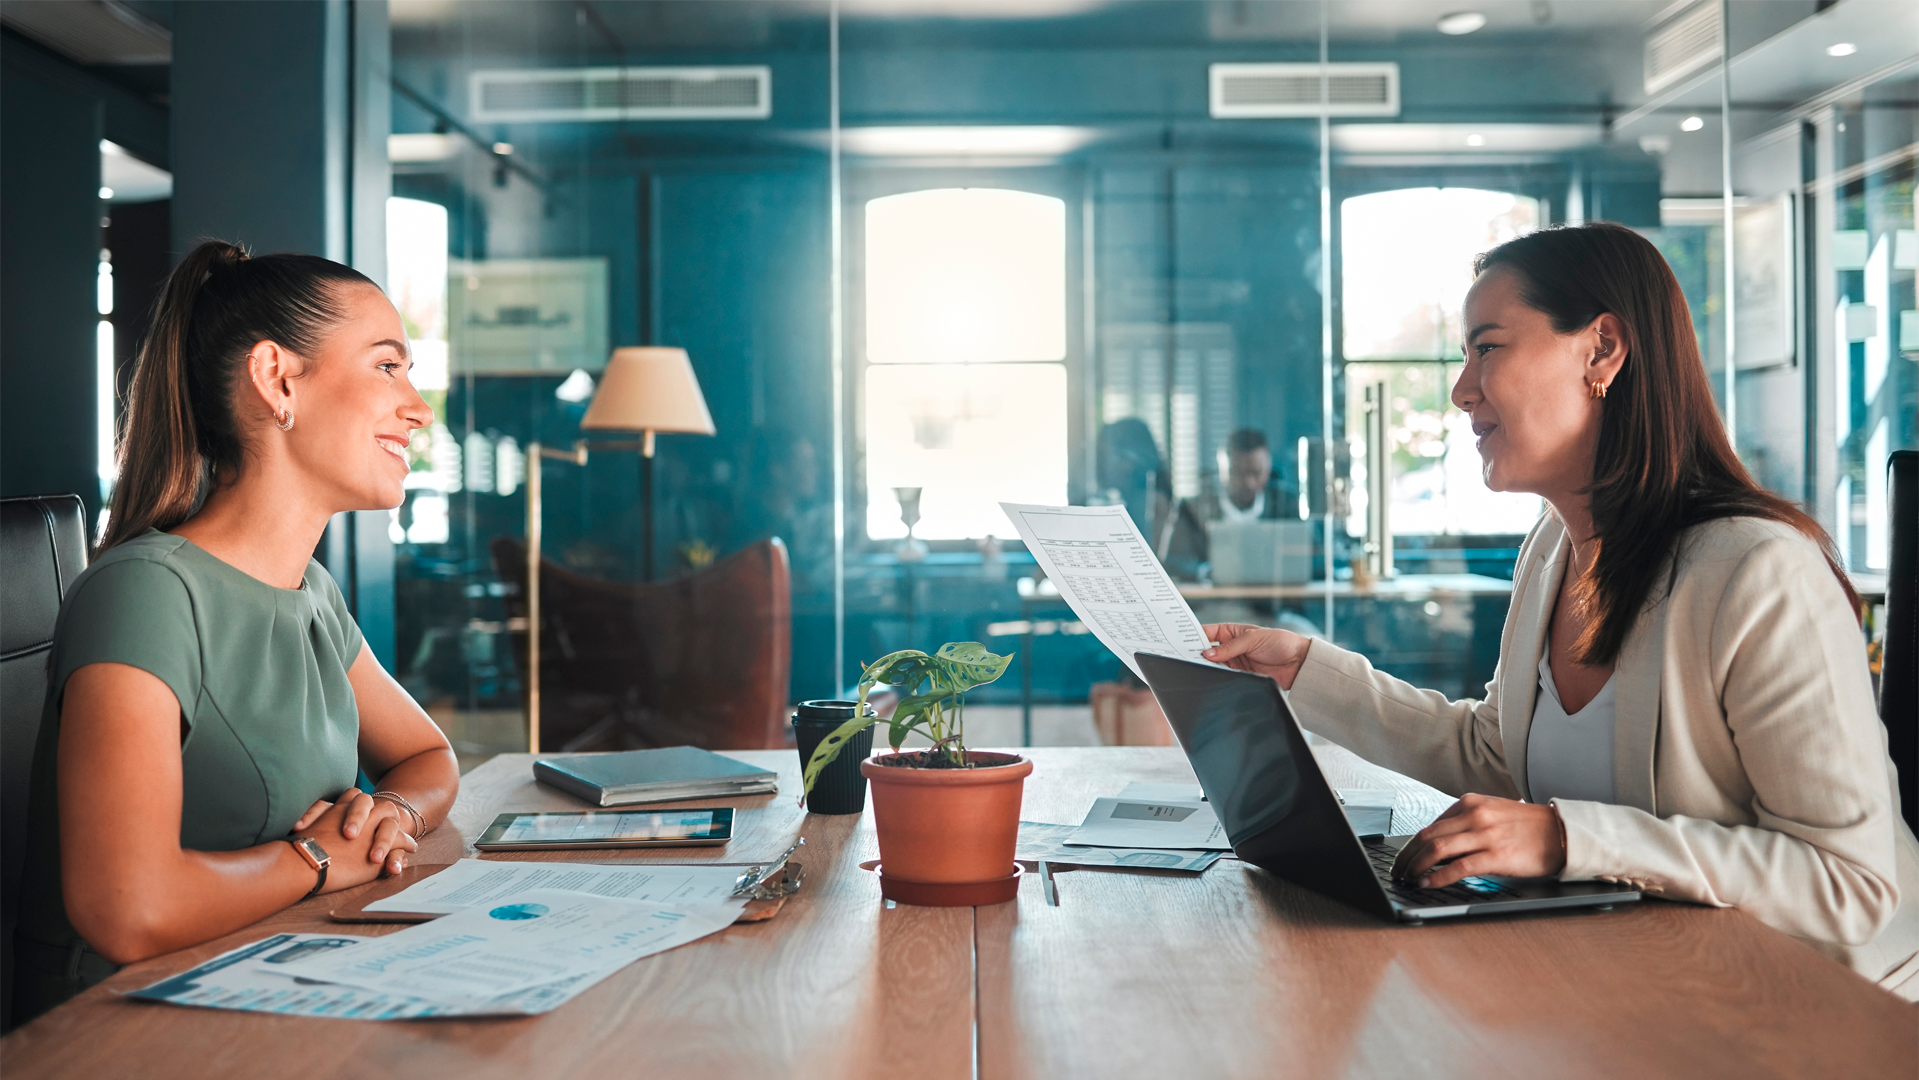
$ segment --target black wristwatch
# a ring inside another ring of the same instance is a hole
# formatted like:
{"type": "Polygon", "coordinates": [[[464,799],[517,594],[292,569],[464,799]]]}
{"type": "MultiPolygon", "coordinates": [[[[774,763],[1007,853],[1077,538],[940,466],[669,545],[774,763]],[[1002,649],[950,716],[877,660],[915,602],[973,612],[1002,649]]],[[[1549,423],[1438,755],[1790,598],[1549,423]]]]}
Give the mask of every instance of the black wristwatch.
{"type": "Polygon", "coordinates": [[[330,856],[318,842],[310,838],[302,837],[289,837],[285,838],[317,872],[318,877],[315,886],[302,900],[308,899],[319,893],[325,884],[330,863],[330,856]]]}

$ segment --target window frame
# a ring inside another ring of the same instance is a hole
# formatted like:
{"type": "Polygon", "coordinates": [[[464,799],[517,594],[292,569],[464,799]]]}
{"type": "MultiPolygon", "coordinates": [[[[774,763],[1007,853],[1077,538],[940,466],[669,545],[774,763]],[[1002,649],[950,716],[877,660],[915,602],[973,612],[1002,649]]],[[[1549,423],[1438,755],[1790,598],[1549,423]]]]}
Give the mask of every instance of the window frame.
{"type": "MultiPolygon", "coordinates": [[[[1088,177],[1078,165],[1051,163],[1029,166],[1005,164],[960,165],[941,160],[915,165],[910,158],[892,159],[849,159],[844,167],[842,190],[844,273],[842,284],[845,349],[845,502],[843,511],[847,556],[892,550],[898,539],[867,536],[866,448],[866,374],[868,366],[866,332],[865,206],[874,199],[931,189],[954,188],[999,188],[1058,198],[1065,204],[1066,350],[1061,360],[985,362],[981,365],[1062,364],[1067,380],[1066,446],[1069,500],[1074,501],[1090,482],[1091,426],[1086,357],[1089,351],[1086,288],[1088,177]]],[[[974,551],[977,540],[926,540],[931,551],[974,551]]],[[[1003,550],[1024,549],[1016,537],[997,537],[1003,550]]]]}

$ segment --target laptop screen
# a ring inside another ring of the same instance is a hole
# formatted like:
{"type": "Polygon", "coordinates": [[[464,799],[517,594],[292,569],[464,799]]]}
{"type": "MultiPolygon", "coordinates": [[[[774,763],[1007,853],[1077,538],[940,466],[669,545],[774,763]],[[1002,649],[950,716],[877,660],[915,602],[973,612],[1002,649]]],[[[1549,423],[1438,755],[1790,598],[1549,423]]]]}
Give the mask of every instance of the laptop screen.
{"type": "Polygon", "coordinates": [[[1268,678],[1176,660],[1140,655],[1148,679],[1230,841],[1237,846],[1290,817],[1301,794],[1300,767],[1318,768],[1315,763],[1297,761],[1296,754],[1309,753],[1284,709],[1276,686],[1268,678]]]}

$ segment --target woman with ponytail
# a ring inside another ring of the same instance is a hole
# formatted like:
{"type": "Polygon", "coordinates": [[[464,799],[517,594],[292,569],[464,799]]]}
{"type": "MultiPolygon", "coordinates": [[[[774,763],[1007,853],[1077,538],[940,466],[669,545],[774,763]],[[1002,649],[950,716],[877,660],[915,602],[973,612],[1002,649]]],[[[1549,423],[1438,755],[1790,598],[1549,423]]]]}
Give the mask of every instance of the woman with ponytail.
{"type": "Polygon", "coordinates": [[[250,256],[230,243],[198,245],[168,278],[138,360],[120,446],[120,479],[99,556],[67,594],[50,656],[50,682],[32,773],[28,844],[16,943],[18,1016],[42,1012],[126,964],[219,938],[316,893],[329,893],[401,871],[424,833],[442,821],[458,789],[457,763],[443,735],[370,653],[333,580],[311,557],[332,514],[400,505],[410,432],[431,422],[431,411],[409,383],[409,351],[399,315],[377,286],[353,269],[311,255],[250,256]],[[377,780],[371,795],[355,786],[360,770],[377,780]]]}
{"type": "Polygon", "coordinates": [[[1604,223],[1534,232],[1481,255],[1464,308],[1465,363],[1451,400],[1471,417],[1489,488],[1540,494],[1550,507],[1520,549],[1497,668],[1483,701],[1451,701],[1375,670],[1362,656],[1281,630],[1228,624],[1209,627],[1208,658],[1277,679],[1301,723],[1364,756],[1458,796],[1460,801],[1405,846],[1398,864],[1409,883],[1436,888],[1482,874],[1625,882],[1655,897],[1742,908],[1907,999],[1919,1000],[1919,844],[1901,817],[1851,590],[1827,536],[1804,512],[1755,485],[1733,451],[1718,417],[1682,291],[1656,248],[1629,228],[1604,223]]]}

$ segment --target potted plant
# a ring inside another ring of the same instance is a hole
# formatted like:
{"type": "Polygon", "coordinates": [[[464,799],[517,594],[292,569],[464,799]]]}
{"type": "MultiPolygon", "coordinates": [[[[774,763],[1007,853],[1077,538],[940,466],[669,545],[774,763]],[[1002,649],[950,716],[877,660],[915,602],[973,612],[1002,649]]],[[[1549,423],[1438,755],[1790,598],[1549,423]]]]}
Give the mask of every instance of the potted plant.
{"type": "Polygon", "coordinates": [[[864,667],[859,687],[859,711],[820,743],[807,765],[803,784],[809,792],[818,776],[851,737],[875,723],[890,723],[888,739],[894,753],[866,759],[860,768],[870,782],[882,867],[883,891],[889,898],[919,903],[977,904],[1011,899],[1017,889],[1018,868],[1013,861],[1024,780],[1033,764],[1019,755],[967,750],[964,743],[964,697],[967,691],[1000,678],[1012,657],[993,654],[978,642],[952,642],[932,654],[913,649],[892,653],[864,667]],[[881,685],[898,686],[902,697],[889,719],[862,715],[869,692],[881,685]],[[929,749],[909,752],[899,750],[908,735],[916,730],[933,742],[929,749]]]}

